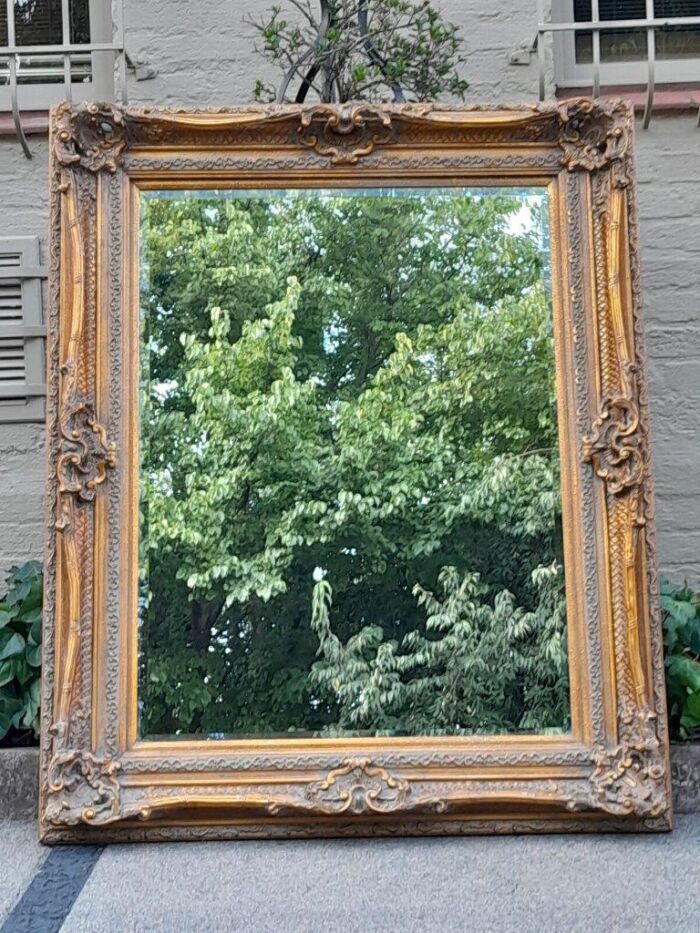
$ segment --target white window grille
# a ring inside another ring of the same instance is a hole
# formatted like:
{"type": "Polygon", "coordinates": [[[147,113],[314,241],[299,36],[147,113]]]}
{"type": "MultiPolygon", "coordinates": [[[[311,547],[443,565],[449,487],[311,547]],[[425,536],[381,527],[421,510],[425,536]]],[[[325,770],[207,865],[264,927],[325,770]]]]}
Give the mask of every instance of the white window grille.
{"type": "Polygon", "coordinates": [[[544,99],[546,82],[546,59],[543,38],[550,33],[553,38],[554,77],[557,87],[591,88],[594,96],[599,96],[601,87],[641,86],[646,88],[644,127],[649,124],[657,85],[691,84],[700,82],[700,0],[552,0],[552,20],[545,22],[544,0],[538,0],[538,49],[540,72],[540,98],[544,99]]]}
{"type": "Polygon", "coordinates": [[[40,264],[39,237],[0,237],[0,422],[39,422],[45,419],[45,328],[42,309],[42,280],[46,278],[46,269],[40,264]]]}
{"type": "Polygon", "coordinates": [[[44,110],[61,101],[74,99],[111,100],[115,95],[115,65],[124,101],[126,94],[126,70],[121,3],[108,0],[0,0],[0,111],[12,111],[16,130],[26,155],[31,157],[21,123],[21,111],[44,110]]]}

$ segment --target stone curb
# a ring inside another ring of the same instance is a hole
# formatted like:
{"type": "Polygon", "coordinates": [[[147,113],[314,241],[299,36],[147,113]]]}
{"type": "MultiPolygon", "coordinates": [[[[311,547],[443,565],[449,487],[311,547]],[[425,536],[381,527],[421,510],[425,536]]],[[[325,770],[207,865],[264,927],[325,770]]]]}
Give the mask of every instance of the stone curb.
{"type": "Polygon", "coordinates": [[[671,775],[673,790],[674,813],[700,813],[700,743],[692,744],[671,744],[671,775]]]}
{"type": "MultiPolygon", "coordinates": [[[[38,749],[0,749],[0,819],[19,820],[36,818],[38,790],[38,749]]],[[[671,746],[671,770],[675,813],[700,813],[700,744],[684,745],[676,744],[671,746]]]]}
{"type": "Polygon", "coordinates": [[[21,749],[0,749],[0,820],[30,820],[35,818],[37,814],[39,758],[38,748],[23,748],[21,749]]]}

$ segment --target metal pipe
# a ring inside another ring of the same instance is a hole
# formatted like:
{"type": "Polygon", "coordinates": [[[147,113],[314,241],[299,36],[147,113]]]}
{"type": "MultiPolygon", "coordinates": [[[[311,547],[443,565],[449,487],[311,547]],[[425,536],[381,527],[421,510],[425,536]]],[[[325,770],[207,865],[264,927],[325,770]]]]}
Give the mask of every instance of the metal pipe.
{"type": "MultiPolygon", "coordinates": [[[[62,41],[64,45],[69,45],[71,40],[70,29],[70,17],[69,0],[61,0],[62,41]]],[[[71,57],[70,52],[65,52],[63,57],[64,79],[64,85],[66,93],[66,100],[72,101],[72,86],[71,63],[71,57]]]]}
{"type": "Polygon", "coordinates": [[[591,31],[594,27],[602,31],[615,30],[626,28],[642,28],[651,27],[658,28],[688,25],[700,25],[700,16],[687,16],[689,17],[641,19],[635,19],[593,22],[592,20],[587,22],[572,22],[550,23],[539,22],[537,29],[545,32],[568,31],[578,32],[583,31],[591,31]]]}
{"type": "Polygon", "coordinates": [[[592,20],[594,24],[592,32],[592,58],[593,80],[593,96],[596,97],[600,96],[600,31],[596,26],[600,23],[599,10],[599,0],[591,0],[591,4],[592,20]]]}
{"type": "MultiPolygon", "coordinates": [[[[651,121],[653,106],[655,87],[655,64],[656,58],[655,29],[652,25],[647,28],[647,50],[648,72],[645,106],[643,118],[643,128],[647,129],[651,121]]],[[[646,0],[646,10],[648,19],[653,19],[654,11],[654,0],[646,0]]]]}
{"type": "MultiPolygon", "coordinates": [[[[334,80],[332,56],[328,59],[324,59],[320,69],[322,77],[321,90],[321,101],[333,101],[334,80]]],[[[321,27],[321,35],[324,39],[331,26],[335,24],[335,0],[320,0],[322,12],[321,27]]]]}
{"type": "Polygon", "coordinates": [[[544,43],[545,32],[542,26],[544,18],[544,13],[543,0],[537,0],[538,26],[537,40],[538,70],[539,101],[544,101],[546,93],[546,63],[544,43]]]}
{"type": "Polygon", "coordinates": [[[128,80],[124,30],[123,0],[119,0],[114,6],[114,14],[116,21],[113,25],[113,29],[112,38],[118,40],[113,46],[118,72],[118,76],[121,89],[121,98],[124,105],[128,104],[128,80]]]}
{"type": "Polygon", "coordinates": [[[363,46],[367,55],[371,62],[377,65],[385,79],[391,88],[394,95],[394,103],[400,103],[406,102],[403,91],[399,83],[388,79],[386,71],[387,67],[387,63],[377,50],[369,36],[368,10],[367,5],[368,0],[359,0],[358,7],[358,28],[360,33],[363,38],[363,46]]]}
{"type": "Polygon", "coordinates": [[[313,53],[315,49],[311,48],[287,71],[277,91],[276,100],[277,103],[284,103],[288,89],[294,77],[305,62],[313,53]]]}
{"type": "MultiPolygon", "coordinates": [[[[304,103],[309,90],[310,90],[316,77],[321,69],[320,65],[314,63],[303,77],[302,83],[296,96],[296,103],[304,103]]],[[[316,43],[316,49],[320,46],[330,26],[331,18],[331,10],[328,4],[327,0],[320,0],[321,10],[321,16],[316,43]]]]}
{"type": "MultiPolygon", "coordinates": [[[[21,121],[18,98],[17,63],[17,55],[12,55],[8,61],[11,108],[15,130],[26,158],[31,160],[32,156],[21,121]]],[[[14,10],[14,0],[6,0],[8,43],[14,46],[16,40],[14,10]]]]}
{"type": "Polygon", "coordinates": [[[119,43],[92,43],[44,45],[15,45],[14,38],[5,46],[0,46],[0,56],[8,56],[18,54],[26,55],[39,54],[52,54],[59,55],[65,53],[86,53],[100,51],[123,51],[123,45],[119,43]]]}

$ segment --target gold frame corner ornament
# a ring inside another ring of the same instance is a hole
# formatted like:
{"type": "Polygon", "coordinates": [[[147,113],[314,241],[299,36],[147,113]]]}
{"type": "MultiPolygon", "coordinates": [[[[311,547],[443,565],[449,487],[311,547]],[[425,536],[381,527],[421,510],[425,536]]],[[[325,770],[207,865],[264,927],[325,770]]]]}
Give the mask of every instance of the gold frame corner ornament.
{"type": "Polygon", "coordinates": [[[670,824],[670,788],[642,326],[630,107],[624,102],[580,99],[558,103],[454,107],[436,104],[277,105],[209,110],[166,110],[98,104],[60,105],[52,110],[49,336],[47,551],[40,821],[45,842],[145,839],[272,837],[667,829],[670,824]],[[566,539],[573,722],[568,735],[453,738],[139,742],[135,730],[135,591],[138,378],[133,360],[138,343],[138,193],[146,188],[342,185],[359,178],[365,183],[537,184],[549,191],[553,251],[558,390],[566,457],[566,539]]]}

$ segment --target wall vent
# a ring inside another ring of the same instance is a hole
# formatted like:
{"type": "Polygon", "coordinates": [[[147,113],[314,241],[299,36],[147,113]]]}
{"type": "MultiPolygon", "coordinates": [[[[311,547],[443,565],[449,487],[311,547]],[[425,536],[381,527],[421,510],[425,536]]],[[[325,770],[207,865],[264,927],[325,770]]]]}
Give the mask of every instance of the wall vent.
{"type": "Polygon", "coordinates": [[[40,265],[39,237],[0,237],[0,422],[42,422],[45,416],[45,330],[42,307],[42,280],[46,278],[46,269],[40,265]]]}

